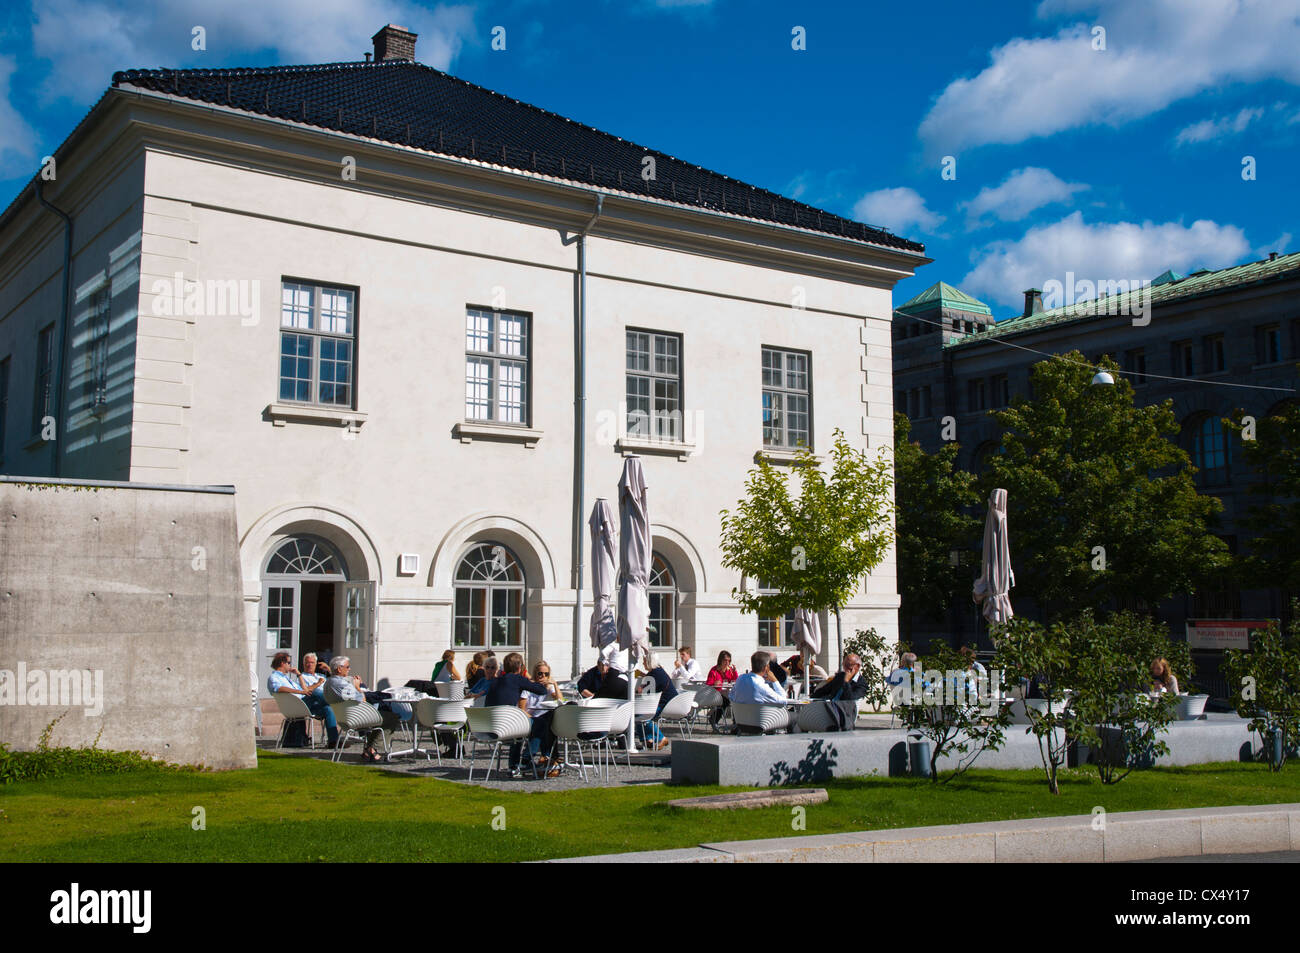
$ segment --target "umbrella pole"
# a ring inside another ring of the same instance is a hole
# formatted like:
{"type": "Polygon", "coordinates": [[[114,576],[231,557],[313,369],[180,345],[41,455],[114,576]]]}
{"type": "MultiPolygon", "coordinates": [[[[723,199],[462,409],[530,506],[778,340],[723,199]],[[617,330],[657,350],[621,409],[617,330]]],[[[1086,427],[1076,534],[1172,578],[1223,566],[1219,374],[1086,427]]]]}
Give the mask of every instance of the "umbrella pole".
{"type": "MultiPolygon", "coordinates": [[[[627,653],[628,702],[634,705],[635,701],[635,678],[633,660],[633,648],[628,648],[627,653]]],[[[628,727],[625,744],[629,754],[638,752],[635,742],[635,732],[636,726],[635,707],[633,707],[633,714],[628,727]]]]}
{"type": "Polygon", "coordinates": [[[807,645],[805,644],[800,646],[802,668],[803,694],[806,698],[809,694],[809,657],[807,645]]]}

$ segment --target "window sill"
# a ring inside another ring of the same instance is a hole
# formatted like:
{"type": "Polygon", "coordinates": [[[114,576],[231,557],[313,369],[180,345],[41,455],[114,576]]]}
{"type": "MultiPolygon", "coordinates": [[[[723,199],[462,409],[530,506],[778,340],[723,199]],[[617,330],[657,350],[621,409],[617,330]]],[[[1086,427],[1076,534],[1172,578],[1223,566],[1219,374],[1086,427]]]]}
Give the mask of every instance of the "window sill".
{"type": "Polygon", "coordinates": [[[467,421],[454,425],[452,433],[463,443],[470,443],[477,439],[521,443],[527,448],[533,448],[544,435],[543,431],[516,425],[503,424],[486,421],[467,421]]]}
{"type": "MultiPolygon", "coordinates": [[[[754,453],[755,463],[762,459],[773,465],[795,465],[803,459],[801,451],[778,447],[766,447],[754,453]]],[[[811,458],[813,463],[820,464],[824,458],[820,455],[813,454],[811,458]]]]}
{"type": "Polygon", "coordinates": [[[29,439],[21,448],[26,451],[33,451],[42,449],[53,441],[46,441],[39,433],[29,439]]]}
{"type": "Polygon", "coordinates": [[[624,456],[642,453],[656,455],[676,456],[679,461],[685,461],[697,451],[697,446],[692,443],[642,436],[626,436],[619,437],[615,444],[615,450],[624,456]]]}
{"type": "Polygon", "coordinates": [[[270,403],[264,410],[263,417],[277,427],[282,427],[289,421],[320,424],[327,424],[355,429],[363,425],[368,418],[367,414],[341,407],[332,409],[316,405],[302,405],[278,403],[270,403]]]}

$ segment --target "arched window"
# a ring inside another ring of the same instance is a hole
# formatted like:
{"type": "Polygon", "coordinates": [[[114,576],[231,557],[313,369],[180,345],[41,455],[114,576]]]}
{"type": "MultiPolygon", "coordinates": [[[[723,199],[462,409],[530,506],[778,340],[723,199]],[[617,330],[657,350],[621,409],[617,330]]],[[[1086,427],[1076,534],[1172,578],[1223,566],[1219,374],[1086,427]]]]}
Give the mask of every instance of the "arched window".
{"type": "Polygon", "coordinates": [[[311,576],[336,579],[344,579],[346,575],[342,560],[334,550],[322,540],[307,536],[289,537],[277,547],[266,563],[265,576],[311,576]]]}
{"type": "Polygon", "coordinates": [[[1231,462],[1231,446],[1221,419],[1214,415],[1207,415],[1194,424],[1191,456],[1193,465],[1198,468],[1197,480],[1204,484],[1226,483],[1231,462]]]}
{"type": "Polygon", "coordinates": [[[659,553],[653,553],[648,591],[650,608],[650,625],[649,640],[652,647],[671,648],[676,647],[676,615],[677,593],[675,577],[670,565],[659,553]]]}
{"type": "Polygon", "coordinates": [[[477,544],[466,553],[457,567],[453,584],[455,591],[455,607],[453,627],[453,644],[458,647],[523,648],[525,577],[519,562],[509,549],[498,543],[486,542],[477,544]]]}

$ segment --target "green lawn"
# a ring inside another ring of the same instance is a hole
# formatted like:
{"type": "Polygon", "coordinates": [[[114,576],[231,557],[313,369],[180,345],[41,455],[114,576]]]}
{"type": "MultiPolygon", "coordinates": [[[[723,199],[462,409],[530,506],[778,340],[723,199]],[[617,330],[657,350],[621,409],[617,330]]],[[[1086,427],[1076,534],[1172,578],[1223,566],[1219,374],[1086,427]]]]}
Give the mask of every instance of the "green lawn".
{"type": "MultiPolygon", "coordinates": [[[[373,860],[506,861],[691,846],[702,842],[791,835],[789,808],[712,812],[679,811],[656,803],[672,798],[719,793],[719,788],[646,786],[561,792],[503,792],[264,752],[255,771],[216,773],[152,773],[73,777],[0,786],[0,861],[194,861],[373,860]],[[206,809],[206,831],[190,828],[195,806],[206,809]],[[493,808],[505,807],[505,830],[493,830],[493,808]]],[[[1093,771],[1065,771],[1059,796],[1050,796],[1039,772],[978,771],[944,786],[913,779],[856,779],[828,783],[830,803],[807,808],[807,834],[1057,815],[1088,815],[1096,805],[1110,812],[1219,805],[1300,802],[1300,769],[1291,766],[1276,776],[1259,764],[1221,764],[1137,772],[1115,787],[1101,786],[1093,771]]]]}

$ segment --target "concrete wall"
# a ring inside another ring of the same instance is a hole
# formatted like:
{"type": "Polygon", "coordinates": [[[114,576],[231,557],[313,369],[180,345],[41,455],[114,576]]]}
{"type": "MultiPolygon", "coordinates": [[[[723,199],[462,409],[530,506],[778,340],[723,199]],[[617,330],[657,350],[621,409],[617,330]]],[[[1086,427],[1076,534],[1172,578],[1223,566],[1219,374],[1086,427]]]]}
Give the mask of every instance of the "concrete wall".
{"type": "Polygon", "coordinates": [[[90,745],[98,736],[101,749],[143,751],[159,759],[223,769],[255,766],[248,654],[242,618],[234,496],[230,489],[60,482],[22,482],[0,479],[0,739],[15,749],[33,749],[44,726],[64,712],[52,738],[56,745],[90,745]],[[46,672],[91,672],[79,697],[50,691],[42,700],[31,686],[48,682],[46,672]],[[27,673],[27,685],[15,684],[20,668],[27,673]]]}

